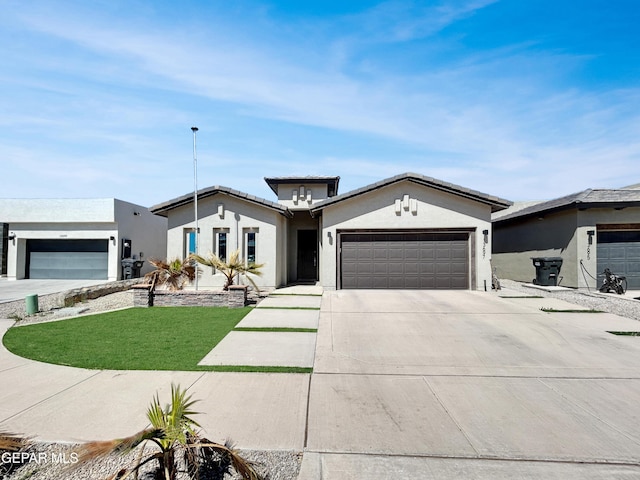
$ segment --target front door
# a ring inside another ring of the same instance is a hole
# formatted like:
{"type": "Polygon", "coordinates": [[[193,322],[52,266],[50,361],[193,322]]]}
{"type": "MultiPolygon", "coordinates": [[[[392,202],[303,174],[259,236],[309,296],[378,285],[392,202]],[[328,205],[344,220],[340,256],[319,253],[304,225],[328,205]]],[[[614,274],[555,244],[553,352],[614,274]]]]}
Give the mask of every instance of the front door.
{"type": "Polygon", "coordinates": [[[318,245],[317,230],[298,230],[297,243],[297,281],[317,281],[317,249],[318,245]]]}

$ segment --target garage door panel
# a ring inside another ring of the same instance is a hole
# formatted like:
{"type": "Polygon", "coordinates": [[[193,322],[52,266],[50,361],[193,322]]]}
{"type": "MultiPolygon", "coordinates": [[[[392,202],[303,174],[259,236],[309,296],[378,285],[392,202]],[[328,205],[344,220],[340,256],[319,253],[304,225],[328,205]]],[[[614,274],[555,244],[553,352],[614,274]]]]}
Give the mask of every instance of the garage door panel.
{"type": "MultiPolygon", "coordinates": [[[[601,274],[605,268],[609,268],[614,274],[627,277],[627,285],[629,289],[640,289],[640,232],[634,231],[605,231],[603,232],[598,232],[597,257],[597,265],[598,273],[601,274]]],[[[602,282],[601,278],[598,282],[600,286],[602,282]]]]}
{"type": "Polygon", "coordinates": [[[468,256],[469,246],[468,233],[436,233],[425,232],[394,234],[388,233],[361,234],[341,234],[341,264],[342,288],[364,288],[419,289],[450,288],[467,289],[469,280],[469,261],[468,256]]]}
{"type": "Polygon", "coordinates": [[[108,279],[108,241],[100,239],[96,240],[83,239],[79,240],[74,239],[68,240],[30,239],[27,243],[27,261],[28,269],[26,273],[29,279],[77,279],[104,280],[108,279]]]}
{"type": "Polygon", "coordinates": [[[467,271],[467,264],[465,263],[451,263],[451,270],[450,270],[452,274],[461,275],[466,275],[467,271]]]}

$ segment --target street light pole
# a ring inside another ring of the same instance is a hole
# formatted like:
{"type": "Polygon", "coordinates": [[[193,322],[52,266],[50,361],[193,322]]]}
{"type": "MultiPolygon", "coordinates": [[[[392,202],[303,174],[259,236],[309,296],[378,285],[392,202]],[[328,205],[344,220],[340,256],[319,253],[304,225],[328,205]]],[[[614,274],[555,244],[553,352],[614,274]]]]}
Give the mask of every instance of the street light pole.
{"type": "MultiPolygon", "coordinates": [[[[195,243],[194,249],[196,256],[198,253],[198,236],[199,232],[198,225],[198,209],[197,186],[197,163],[196,140],[196,133],[199,129],[195,126],[191,128],[193,135],[193,150],[194,172],[194,205],[195,227],[194,237],[195,243]]],[[[196,292],[198,289],[198,275],[197,268],[196,266],[195,286],[196,292]]]]}

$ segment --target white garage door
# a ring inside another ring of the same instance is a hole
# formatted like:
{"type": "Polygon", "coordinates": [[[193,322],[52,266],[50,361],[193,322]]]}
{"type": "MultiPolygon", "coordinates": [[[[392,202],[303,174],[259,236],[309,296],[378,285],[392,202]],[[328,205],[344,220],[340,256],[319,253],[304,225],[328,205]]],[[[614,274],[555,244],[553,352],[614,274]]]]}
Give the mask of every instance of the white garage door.
{"type": "Polygon", "coordinates": [[[77,240],[48,240],[32,239],[27,241],[27,278],[36,279],[108,279],[108,240],[97,239],[77,240]]]}

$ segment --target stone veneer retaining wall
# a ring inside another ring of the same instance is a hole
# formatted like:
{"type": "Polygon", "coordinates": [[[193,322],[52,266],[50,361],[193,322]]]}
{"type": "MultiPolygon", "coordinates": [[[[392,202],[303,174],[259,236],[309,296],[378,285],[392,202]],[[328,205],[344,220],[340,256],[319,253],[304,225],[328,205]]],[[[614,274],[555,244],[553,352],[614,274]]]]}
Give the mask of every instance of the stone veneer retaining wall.
{"type": "Polygon", "coordinates": [[[134,306],[138,307],[161,306],[220,306],[232,308],[239,308],[244,307],[247,303],[247,287],[243,285],[236,285],[230,286],[228,291],[222,291],[200,290],[196,291],[190,290],[181,290],[177,291],[161,290],[149,291],[150,285],[137,285],[133,287],[134,295],[134,306]]]}

